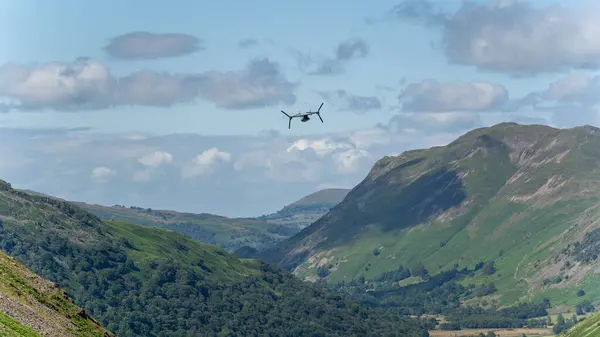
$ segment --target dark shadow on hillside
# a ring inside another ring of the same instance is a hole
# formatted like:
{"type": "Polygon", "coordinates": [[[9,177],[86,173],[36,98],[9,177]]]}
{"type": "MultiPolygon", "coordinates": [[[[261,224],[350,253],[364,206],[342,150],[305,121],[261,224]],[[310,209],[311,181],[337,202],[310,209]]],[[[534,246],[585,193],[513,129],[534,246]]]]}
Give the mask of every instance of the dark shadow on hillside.
{"type": "Polygon", "coordinates": [[[382,179],[388,179],[392,171],[395,178],[400,178],[402,173],[401,171],[406,168],[417,165],[426,159],[423,157],[419,157],[408,161],[396,167],[389,172],[384,175],[379,177],[373,182],[368,182],[369,176],[368,176],[359,184],[352,189],[340,203],[331,209],[331,211],[334,211],[341,207],[345,207],[344,201],[351,200],[367,192],[372,188],[372,184],[379,182],[382,179]]]}
{"type": "Polygon", "coordinates": [[[426,222],[431,218],[461,204],[467,196],[465,187],[457,172],[444,168],[437,169],[420,177],[408,185],[400,184],[390,184],[391,180],[396,178],[402,168],[398,167],[368,184],[362,185],[363,193],[368,189],[374,191],[374,197],[370,198],[361,211],[356,202],[348,201],[343,210],[338,213],[341,219],[327,229],[328,238],[336,238],[338,242],[351,240],[353,236],[359,233],[366,225],[375,224],[385,231],[389,231],[411,227],[426,222]]]}

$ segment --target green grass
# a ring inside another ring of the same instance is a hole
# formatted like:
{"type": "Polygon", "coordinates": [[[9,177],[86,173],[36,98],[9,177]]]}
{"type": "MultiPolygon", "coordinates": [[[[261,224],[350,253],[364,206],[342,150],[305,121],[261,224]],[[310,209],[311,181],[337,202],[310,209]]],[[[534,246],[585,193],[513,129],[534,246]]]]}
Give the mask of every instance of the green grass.
{"type": "Polygon", "coordinates": [[[104,220],[113,221],[118,221],[172,230],[183,233],[198,241],[219,246],[231,252],[236,250],[243,246],[248,246],[259,249],[277,243],[287,237],[267,231],[272,224],[264,220],[250,219],[235,219],[209,214],[203,214],[185,213],[172,211],[112,206],[93,205],[80,202],[76,202],[77,205],[104,220]]]}
{"type": "Polygon", "coordinates": [[[600,313],[594,313],[581,322],[572,327],[558,336],[562,337],[595,337],[600,336],[600,313]]]}
{"type": "Polygon", "coordinates": [[[43,336],[32,329],[22,324],[13,318],[1,312],[0,313],[0,336],[7,337],[40,337],[43,336]]]}
{"type": "Polygon", "coordinates": [[[230,254],[226,254],[224,250],[215,246],[199,243],[180,233],[147,226],[141,226],[118,221],[106,221],[109,228],[109,233],[122,239],[126,239],[131,245],[129,253],[135,260],[146,266],[152,261],[161,260],[171,260],[183,265],[195,265],[201,258],[203,266],[207,267],[214,272],[210,274],[212,278],[223,280],[256,274],[256,271],[246,267],[254,265],[250,263],[245,264],[230,254]]]}
{"type": "MultiPolygon", "coordinates": [[[[63,290],[55,287],[49,282],[32,273],[19,263],[0,251],[0,294],[16,301],[25,308],[33,309],[36,316],[47,325],[52,326],[66,334],[78,336],[101,337],[106,330],[90,319],[81,317],[78,313],[81,309],[68,300],[63,290]],[[76,327],[75,331],[61,322],[67,321],[76,327]]],[[[41,336],[36,331],[15,319],[0,313],[0,335],[14,333],[25,336],[41,336]]],[[[21,313],[17,311],[15,314],[20,317],[21,313]]],[[[30,320],[27,316],[23,320],[30,320]]]]}

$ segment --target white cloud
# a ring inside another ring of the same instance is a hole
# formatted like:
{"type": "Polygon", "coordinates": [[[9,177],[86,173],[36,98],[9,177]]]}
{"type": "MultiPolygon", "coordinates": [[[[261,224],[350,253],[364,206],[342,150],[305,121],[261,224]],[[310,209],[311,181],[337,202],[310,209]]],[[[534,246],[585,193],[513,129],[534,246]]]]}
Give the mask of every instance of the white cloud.
{"type": "Polygon", "coordinates": [[[482,69],[505,72],[515,75],[528,75],[545,72],[553,72],[574,69],[596,69],[600,67],[600,11],[597,4],[577,9],[570,9],[557,4],[537,6],[532,2],[513,0],[499,0],[475,2],[463,2],[458,11],[452,14],[444,13],[435,9],[434,1],[406,0],[393,9],[393,14],[403,19],[416,19],[425,24],[442,27],[445,54],[451,63],[475,66],[482,69]]]}
{"type": "Polygon", "coordinates": [[[356,172],[359,168],[360,161],[365,159],[372,163],[372,157],[368,152],[364,150],[355,149],[351,149],[336,153],[333,156],[334,162],[338,171],[344,173],[349,173],[356,172]]]}
{"type": "Polygon", "coordinates": [[[0,130],[0,158],[7,158],[0,166],[0,177],[20,188],[27,188],[46,193],[66,196],[70,199],[110,205],[117,204],[195,212],[207,212],[231,216],[250,216],[273,212],[288,202],[313,192],[323,185],[351,187],[362,180],[376,160],[384,156],[423,146],[440,145],[452,140],[456,134],[420,129],[411,132],[381,128],[358,130],[345,134],[330,134],[300,137],[262,136],[205,136],[190,134],[182,135],[178,134],[157,136],[147,135],[145,139],[129,139],[127,134],[99,134],[74,130],[29,130],[4,128],[0,130]],[[143,166],[138,159],[146,156],[155,159],[145,163],[156,164],[165,161],[166,155],[153,155],[156,151],[172,155],[169,165],[143,166]]]}
{"type": "Polygon", "coordinates": [[[103,183],[107,181],[112,177],[116,175],[116,171],[104,166],[98,166],[100,167],[95,167],[91,172],[91,178],[96,181],[99,182],[103,183]]]}
{"type": "Polygon", "coordinates": [[[300,139],[295,141],[292,145],[288,147],[287,152],[300,151],[304,151],[308,149],[313,149],[317,155],[322,157],[336,151],[340,149],[350,149],[356,147],[352,144],[347,142],[337,142],[330,138],[322,138],[313,140],[309,139],[300,139]]]}
{"type": "Polygon", "coordinates": [[[182,177],[186,179],[201,175],[212,172],[215,166],[222,163],[226,163],[231,161],[231,154],[227,152],[223,152],[214,147],[213,147],[201,153],[193,159],[191,163],[185,166],[182,171],[182,177]]]}
{"type": "Polygon", "coordinates": [[[104,64],[83,57],[73,62],[54,62],[42,64],[24,65],[13,63],[7,63],[0,67],[0,96],[2,109],[33,110],[51,109],[61,111],[95,110],[121,106],[135,105],[161,107],[169,107],[177,104],[192,103],[198,98],[202,98],[226,109],[248,109],[279,104],[293,104],[296,99],[294,92],[298,84],[290,82],[280,70],[278,64],[265,58],[251,60],[244,69],[232,71],[210,71],[203,73],[183,73],[177,74],[161,73],[149,70],[141,70],[122,77],[115,77],[104,64]]]}
{"type": "Polygon", "coordinates": [[[445,83],[440,83],[433,79],[425,79],[420,82],[409,84],[398,96],[402,108],[401,110],[405,112],[432,112],[471,111],[483,111],[497,109],[503,106],[508,100],[508,92],[502,85],[485,82],[445,83]]]}
{"type": "Polygon", "coordinates": [[[162,151],[156,151],[146,155],[138,159],[138,160],[142,165],[152,167],[157,167],[161,165],[170,163],[173,161],[173,157],[170,153],[162,151]]]}

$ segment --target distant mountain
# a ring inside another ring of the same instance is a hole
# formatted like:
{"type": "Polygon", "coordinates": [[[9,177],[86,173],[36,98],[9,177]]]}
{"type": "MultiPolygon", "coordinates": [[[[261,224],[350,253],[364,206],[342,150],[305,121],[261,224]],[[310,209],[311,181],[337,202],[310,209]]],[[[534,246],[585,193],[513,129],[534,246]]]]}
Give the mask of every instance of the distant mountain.
{"type": "Polygon", "coordinates": [[[58,285],[43,279],[25,268],[22,264],[0,251],[0,336],[10,337],[72,336],[106,337],[113,336],[83,310],[72,303],[72,301],[58,285]]]}
{"type": "Polygon", "coordinates": [[[364,180],[349,192],[343,201],[311,225],[289,239],[259,254],[262,259],[294,271],[296,275],[312,281],[322,279],[330,283],[360,279],[374,280],[405,267],[426,276],[456,267],[477,270],[470,282],[493,282],[497,291],[480,301],[492,299],[500,304],[514,303],[518,300],[549,298],[555,304],[573,305],[585,299],[600,302],[600,277],[595,266],[600,250],[600,129],[589,126],[561,129],[538,125],[525,126],[512,123],[502,123],[492,127],[477,129],[467,133],[448,145],[406,152],[394,157],[385,157],[377,162],[364,180]],[[584,297],[574,296],[579,290],[584,290],[584,297]]]}
{"type": "MultiPolygon", "coordinates": [[[[159,210],[132,206],[126,207],[121,205],[107,206],[74,201],[70,201],[104,220],[117,220],[142,225],[168,229],[183,233],[200,242],[216,245],[230,252],[234,252],[242,248],[241,252],[245,252],[249,248],[256,251],[268,248],[285,239],[290,237],[319,218],[342,200],[349,190],[341,189],[324,189],[311,194],[285,207],[276,213],[270,215],[254,218],[232,218],[206,213],[188,213],[169,210],[159,210]]],[[[39,192],[24,189],[23,192],[33,195],[56,198],[39,192]]]]}
{"type": "MultiPolygon", "coordinates": [[[[218,247],[200,243],[174,231],[131,224],[120,221],[104,221],[70,202],[15,190],[7,183],[0,180],[0,248],[35,273],[59,284],[87,314],[98,319],[107,328],[120,336],[236,336],[279,335],[376,336],[398,334],[409,337],[419,337],[428,335],[422,321],[400,316],[396,312],[362,306],[316,285],[305,283],[286,273],[255,260],[240,260],[218,247]]],[[[22,327],[0,314],[0,330],[5,325],[22,332],[22,327]]],[[[27,289],[18,283],[16,290],[0,281],[0,290],[23,293],[27,289]]],[[[63,310],[55,296],[50,296],[48,305],[54,309],[63,310]]],[[[69,315],[74,323],[79,320],[69,310],[69,315]]],[[[44,296],[34,292],[33,296],[42,301],[44,296]]],[[[5,301],[0,301],[0,309],[5,305],[5,301]]]]}
{"type": "Polygon", "coordinates": [[[135,224],[162,228],[176,231],[187,235],[194,239],[204,243],[213,244],[232,252],[244,246],[248,246],[257,249],[262,249],[273,245],[290,236],[278,232],[279,228],[263,220],[249,219],[234,219],[216,215],[204,213],[199,214],[178,212],[167,210],[157,210],[146,208],[117,206],[105,206],[80,202],[72,202],[104,220],[114,220],[127,222],[135,224]]]}
{"type": "Polygon", "coordinates": [[[350,190],[348,189],[336,189],[333,188],[320,190],[302,198],[284,207],[275,213],[256,218],[291,229],[290,236],[297,233],[302,229],[311,224],[329,211],[333,207],[340,203],[345,197],[350,190]]]}

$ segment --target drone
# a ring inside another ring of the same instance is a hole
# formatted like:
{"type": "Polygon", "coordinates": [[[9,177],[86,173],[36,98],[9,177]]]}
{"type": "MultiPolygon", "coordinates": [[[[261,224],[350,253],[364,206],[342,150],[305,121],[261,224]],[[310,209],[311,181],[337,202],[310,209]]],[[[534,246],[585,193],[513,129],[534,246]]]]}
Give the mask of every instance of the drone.
{"type": "Polygon", "coordinates": [[[309,116],[315,114],[318,116],[323,124],[323,120],[320,115],[320,110],[324,103],[323,104],[322,102],[317,111],[313,112],[309,111],[310,112],[300,113],[300,112],[294,115],[289,115],[285,112],[282,109],[281,112],[289,118],[288,130],[289,129],[291,129],[291,122],[293,118],[300,118],[301,116],[301,122],[306,122],[310,120],[309,116]]]}

